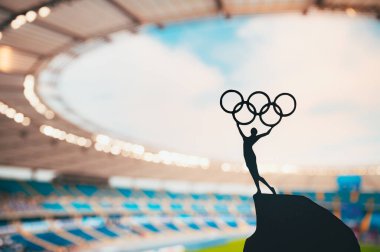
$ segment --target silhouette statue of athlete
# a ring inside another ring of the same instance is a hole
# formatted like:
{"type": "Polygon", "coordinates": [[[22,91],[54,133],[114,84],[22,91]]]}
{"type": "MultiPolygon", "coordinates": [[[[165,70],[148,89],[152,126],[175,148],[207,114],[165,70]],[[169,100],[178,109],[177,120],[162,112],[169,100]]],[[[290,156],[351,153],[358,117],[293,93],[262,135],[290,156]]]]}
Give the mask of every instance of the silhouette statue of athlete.
{"type": "Polygon", "coordinates": [[[272,192],[273,194],[277,194],[276,193],[273,187],[271,187],[265,179],[259,175],[256,158],[256,156],[253,150],[253,145],[261,138],[265,136],[269,135],[273,127],[271,128],[265,133],[258,135],[257,134],[258,132],[256,128],[252,128],[251,131],[251,135],[247,137],[248,136],[245,136],[240,127],[239,123],[237,121],[237,126],[242,137],[244,142],[243,146],[244,148],[244,157],[246,164],[257,188],[257,194],[261,194],[260,186],[259,183],[260,181],[266,185],[272,192]]]}

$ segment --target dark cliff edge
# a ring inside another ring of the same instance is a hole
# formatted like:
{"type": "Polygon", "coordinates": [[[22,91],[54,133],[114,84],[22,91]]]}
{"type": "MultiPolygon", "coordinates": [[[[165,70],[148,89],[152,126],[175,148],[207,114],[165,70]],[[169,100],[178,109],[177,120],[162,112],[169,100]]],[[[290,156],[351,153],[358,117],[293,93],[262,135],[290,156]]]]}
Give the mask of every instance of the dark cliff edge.
{"type": "Polygon", "coordinates": [[[245,241],[244,252],[344,252],[360,252],[360,246],[352,230],[330,212],[307,198],[302,196],[261,194],[254,195],[254,197],[257,219],[257,228],[254,234],[245,241]]]}

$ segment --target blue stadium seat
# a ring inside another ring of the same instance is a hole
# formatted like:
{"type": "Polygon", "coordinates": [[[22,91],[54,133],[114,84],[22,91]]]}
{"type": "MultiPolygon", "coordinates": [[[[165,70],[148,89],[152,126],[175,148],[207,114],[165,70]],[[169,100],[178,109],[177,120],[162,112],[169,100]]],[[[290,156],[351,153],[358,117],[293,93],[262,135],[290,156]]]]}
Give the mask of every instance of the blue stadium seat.
{"type": "Polygon", "coordinates": [[[83,239],[87,241],[93,241],[97,239],[95,238],[82,230],[83,229],[75,228],[74,229],[70,229],[66,230],[68,232],[83,239]]]}
{"type": "Polygon", "coordinates": [[[0,192],[2,192],[8,194],[17,194],[30,195],[20,184],[18,181],[10,180],[0,180],[0,192]]]}
{"type": "Polygon", "coordinates": [[[224,204],[216,204],[215,203],[214,208],[218,213],[224,214],[228,214],[229,213],[228,206],[224,204]]]}
{"type": "Polygon", "coordinates": [[[215,198],[219,201],[228,200],[226,201],[231,200],[232,200],[232,196],[231,195],[223,194],[214,194],[215,198]]]}
{"type": "Polygon", "coordinates": [[[186,196],[182,193],[178,193],[167,191],[166,194],[170,197],[168,198],[175,199],[185,199],[186,196]]]}
{"type": "Polygon", "coordinates": [[[176,212],[182,212],[184,211],[183,206],[182,204],[178,203],[171,203],[170,206],[171,209],[176,212]]]}
{"type": "Polygon", "coordinates": [[[41,205],[41,207],[47,210],[55,212],[64,212],[65,210],[64,208],[60,203],[56,202],[43,202],[39,205],[41,205]]]}
{"type": "Polygon", "coordinates": [[[15,234],[11,236],[11,238],[14,242],[19,243],[23,245],[25,251],[46,251],[45,248],[42,247],[26,239],[22,236],[18,234],[15,234]]]}
{"type": "Polygon", "coordinates": [[[203,205],[197,204],[192,204],[191,207],[193,211],[199,214],[207,214],[207,211],[203,205]]]}
{"type": "Polygon", "coordinates": [[[148,223],[145,223],[141,224],[141,225],[152,232],[156,233],[160,232],[160,230],[152,224],[148,223]]]}
{"type": "Polygon", "coordinates": [[[124,202],[122,206],[129,211],[134,212],[140,211],[140,209],[137,203],[131,202],[126,202],[125,204],[124,202]]]}
{"type": "Polygon", "coordinates": [[[237,228],[238,226],[238,225],[235,219],[231,217],[227,217],[223,218],[225,223],[229,226],[233,228],[237,228]]]}
{"type": "Polygon", "coordinates": [[[162,211],[161,205],[157,203],[148,202],[147,205],[148,209],[152,211],[162,211]]]}
{"type": "Polygon", "coordinates": [[[177,231],[179,231],[179,228],[171,222],[167,222],[166,224],[165,222],[165,226],[172,230],[177,231]]]}
{"type": "Polygon", "coordinates": [[[239,198],[243,201],[248,201],[252,200],[252,197],[241,195],[239,195],[239,198]]]}
{"type": "Polygon", "coordinates": [[[189,225],[187,226],[194,230],[198,230],[197,231],[201,229],[198,225],[193,222],[188,222],[185,224],[189,225]]]}
{"type": "Polygon", "coordinates": [[[52,195],[56,194],[56,191],[53,185],[50,183],[45,182],[29,181],[28,184],[36,191],[40,194],[46,196],[52,195]]]}
{"type": "Polygon", "coordinates": [[[75,244],[65,239],[53,232],[46,232],[44,233],[35,234],[37,235],[35,236],[41,239],[56,245],[61,246],[71,246],[75,244]]]}
{"type": "Polygon", "coordinates": [[[218,229],[220,229],[216,222],[212,220],[205,220],[206,225],[213,228],[218,229]]]}
{"type": "Polygon", "coordinates": [[[96,186],[92,185],[79,184],[75,186],[77,187],[76,188],[82,193],[87,196],[93,196],[98,190],[98,188],[96,186]]]}
{"type": "Polygon", "coordinates": [[[143,189],[142,192],[149,198],[156,198],[156,191],[152,190],[143,189]]]}
{"type": "Polygon", "coordinates": [[[78,211],[81,212],[92,212],[93,210],[89,203],[79,201],[75,201],[70,204],[78,211]]]}
{"type": "Polygon", "coordinates": [[[132,196],[132,190],[127,188],[116,188],[117,191],[124,196],[124,197],[129,198],[132,196]]]}
{"type": "Polygon", "coordinates": [[[252,207],[251,209],[251,205],[247,204],[240,204],[236,206],[238,212],[242,214],[252,214],[253,212],[252,207]]]}
{"type": "Polygon", "coordinates": [[[105,226],[99,226],[101,227],[97,227],[94,229],[101,233],[109,237],[114,238],[119,236],[120,235],[112,231],[105,226]]]}
{"type": "Polygon", "coordinates": [[[209,199],[209,196],[205,194],[202,194],[192,193],[191,196],[194,200],[205,200],[209,199]]]}

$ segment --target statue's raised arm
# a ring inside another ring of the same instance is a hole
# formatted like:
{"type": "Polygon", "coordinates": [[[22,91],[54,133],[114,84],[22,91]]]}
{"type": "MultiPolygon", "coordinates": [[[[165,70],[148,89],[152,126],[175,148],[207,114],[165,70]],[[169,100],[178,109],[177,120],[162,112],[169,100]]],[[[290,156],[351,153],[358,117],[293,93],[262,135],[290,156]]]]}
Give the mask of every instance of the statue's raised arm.
{"type": "Polygon", "coordinates": [[[258,138],[259,139],[270,134],[273,128],[272,126],[266,133],[261,134],[257,136],[258,138]]]}
{"type": "Polygon", "coordinates": [[[237,121],[236,123],[237,127],[241,136],[243,137],[241,138],[246,138],[245,134],[243,132],[240,127],[240,125],[237,121]]]}

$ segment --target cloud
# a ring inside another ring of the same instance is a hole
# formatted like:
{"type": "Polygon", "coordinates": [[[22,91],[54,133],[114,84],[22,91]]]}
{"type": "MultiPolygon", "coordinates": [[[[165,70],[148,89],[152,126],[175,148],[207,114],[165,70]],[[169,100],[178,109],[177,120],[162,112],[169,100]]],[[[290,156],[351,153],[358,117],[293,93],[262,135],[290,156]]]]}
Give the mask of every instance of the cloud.
{"type": "Polygon", "coordinates": [[[137,36],[123,34],[116,37],[114,43],[94,51],[72,63],[65,71],[59,85],[60,91],[66,103],[82,116],[105,128],[126,138],[136,138],[136,141],[175,150],[179,149],[192,154],[199,137],[195,133],[202,131],[202,123],[198,123],[200,112],[194,101],[200,97],[206,92],[222,86],[223,77],[216,68],[204,64],[194,55],[182,49],[173,50],[146,35],[137,36]],[[182,149],[179,145],[185,145],[182,149]]]}
{"type": "MultiPolygon", "coordinates": [[[[377,46],[379,39],[374,31],[369,28],[371,23],[376,21],[365,18],[349,19],[344,15],[319,14],[304,17],[295,15],[284,15],[278,18],[266,17],[254,19],[239,29],[238,34],[240,38],[249,42],[247,52],[251,53],[247,60],[240,65],[231,78],[247,87],[258,87],[265,90],[269,90],[274,94],[286,91],[293,93],[297,97],[299,106],[293,118],[288,118],[286,125],[277,127],[280,133],[291,137],[292,149],[296,149],[293,157],[280,154],[278,161],[287,160],[294,163],[342,164],[379,162],[380,159],[373,154],[373,145],[357,140],[361,138],[380,138],[379,133],[374,131],[362,120],[364,114],[376,114],[380,106],[380,100],[376,97],[380,90],[380,76],[377,69],[380,65],[380,48],[377,46]],[[335,146],[327,153],[322,150],[330,146],[335,146]],[[303,153],[302,157],[297,157],[295,153],[303,153]],[[257,42],[257,37],[265,39],[257,42]]],[[[272,160],[271,153],[283,153],[290,140],[282,137],[277,138],[283,142],[271,141],[270,146],[265,146],[263,156],[267,162],[272,160]]],[[[371,120],[373,124],[380,126],[379,121],[371,120]]]]}
{"type": "Polygon", "coordinates": [[[227,160],[242,160],[242,142],[231,117],[219,109],[219,96],[227,88],[236,88],[246,95],[255,90],[265,90],[273,97],[283,91],[292,93],[297,97],[298,105],[296,113],[282,122],[267,139],[261,141],[255,148],[261,163],[324,165],[340,165],[380,163],[380,116],[380,100],[377,96],[380,92],[380,56],[378,22],[365,17],[351,19],[341,15],[312,13],[306,17],[297,14],[267,15],[232,22],[226,29],[220,21],[208,23],[205,30],[201,25],[191,26],[183,36],[177,36],[169,43],[173,35],[170,27],[166,28],[169,34],[162,33],[166,40],[148,34],[132,35],[118,34],[112,43],[83,56],[69,65],[62,75],[58,88],[63,100],[79,114],[119,136],[156,147],[227,160]],[[214,34],[223,34],[220,38],[214,34]]]}

